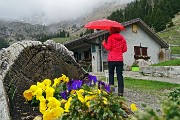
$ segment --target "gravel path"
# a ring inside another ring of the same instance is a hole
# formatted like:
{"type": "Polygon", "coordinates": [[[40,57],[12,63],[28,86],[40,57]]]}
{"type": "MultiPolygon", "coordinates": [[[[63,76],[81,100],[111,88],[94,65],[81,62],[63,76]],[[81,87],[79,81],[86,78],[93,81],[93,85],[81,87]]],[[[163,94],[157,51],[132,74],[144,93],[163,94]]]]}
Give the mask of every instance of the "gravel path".
{"type": "MultiPolygon", "coordinates": [[[[125,88],[124,96],[126,99],[128,104],[131,105],[129,104],[134,103],[141,109],[143,109],[142,104],[144,104],[154,109],[155,110],[159,111],[160,109],[160,104],[162,103],[160,103],[164,98],[166,96],[163,96],[164,94],[170,92],[168,91],[158,91],[158,93],[147,93],[144,91],[137,90],[131,89],[129,89],[125,88]]],[[[176,78],[157,77],[148,76],[144,76],[138,72],[127,71],[123,71],[123,75],[124,77],[128,77],[136,79],[151,80],[165,82],[173,83],[178,84],[180,84],[180,79],[176,78]]],[[[99,76],[103,76],[105,74],[103,73],[97,73],[93,75],[99,76]]]]}
{"type": "Polygon", "coordinates": [[[154,110],[158,110],[159,112],[160,106],[160,102],[162,98],[163,97],[156,97],[159,95],[147,93],[140,91],[133,90],[127,89],[125,89],[124,97],[126,98],[128,104],[131,105],[129,104],[134,103],[136,104],[138,108],[143,109],[142,104],[144,104],[154,109],[154,110]]]}
{"type": "MultiPolygon", "coordinates": [[[[133,103],[137,104],[137,106],[141,109],[143,109],[142,104],[144,104],[154,109],[155,110],[159,111],[160,109],[160,107],[161,103],[165,96],[164,95],[170,91],[158,91],[158,93],[147,93],[143,91],[134,90],[130,89],[125,89],[125,92],[124,97],[127,98],[127,102],[130,104],[133,103]]],[[[180,79],[163,77],[159,77],[145,76],[142,75],[138,72],[126,71],[122,72],[124,73],[124,77],[128,77],[136,79],[151,80],[163,82],[167,82],[176,84],[180,84],[180,79]]]]}

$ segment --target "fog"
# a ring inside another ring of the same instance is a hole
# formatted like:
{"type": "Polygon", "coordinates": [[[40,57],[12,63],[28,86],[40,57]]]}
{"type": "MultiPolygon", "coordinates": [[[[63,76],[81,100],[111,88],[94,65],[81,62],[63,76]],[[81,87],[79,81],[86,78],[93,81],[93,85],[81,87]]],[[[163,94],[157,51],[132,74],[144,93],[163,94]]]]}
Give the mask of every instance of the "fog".
{"type": "Polygon", "coordinates": [[[91,12],[94,8],[98,7],[104,4],[117,1],[123,3],[121,4],[126,3],[134,0],[0,0],[0,18],[6,19],[17,20],[35,22],[40,22],[44,24],[49,24],[54,23],[65,20],[74,19],[75,19],[84,15],[91,12]]]}

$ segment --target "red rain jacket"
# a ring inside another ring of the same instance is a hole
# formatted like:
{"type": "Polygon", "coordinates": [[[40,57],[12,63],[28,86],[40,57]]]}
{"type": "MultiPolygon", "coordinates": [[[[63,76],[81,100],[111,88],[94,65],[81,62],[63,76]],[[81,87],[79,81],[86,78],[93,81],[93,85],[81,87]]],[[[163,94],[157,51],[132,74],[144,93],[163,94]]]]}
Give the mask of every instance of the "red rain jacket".
{"type": "Polygon", "coordinates": [[[116,34],[111,34],[108,38],[107,42],[108,43],[104,42],[102,44],[107,51],[108,49],[108,61],[123,61],[123,53],[127,51],[127,46],[125,38],[120,34],[118,33],[114,33],[116,34]]]}

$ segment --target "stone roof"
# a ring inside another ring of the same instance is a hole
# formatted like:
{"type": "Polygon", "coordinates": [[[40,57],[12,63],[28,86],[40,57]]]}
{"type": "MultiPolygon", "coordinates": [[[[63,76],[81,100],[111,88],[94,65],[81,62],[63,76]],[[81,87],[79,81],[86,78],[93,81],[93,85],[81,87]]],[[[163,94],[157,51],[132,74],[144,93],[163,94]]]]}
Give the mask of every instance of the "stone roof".
{"type": "MultiPolygon", "coordinates": [[[[148,25],[139,18],[135,18],[137,19],[133,19],[129,21],[122,23],[123,26],[126,27],[135,23],[139,26],[149,35],[163,48],[167,48],[170,46],[160,38],[148,25]]],[[[84,42],[89,41],[100,36],[110,33],[107,31],[97,31],[99,32],[92,33],[87,35],[74,40],[68,41],[63,44],[67,47],[71,47],[69,46],[75,45],[81,43],[86,43],[84,42]]]]}

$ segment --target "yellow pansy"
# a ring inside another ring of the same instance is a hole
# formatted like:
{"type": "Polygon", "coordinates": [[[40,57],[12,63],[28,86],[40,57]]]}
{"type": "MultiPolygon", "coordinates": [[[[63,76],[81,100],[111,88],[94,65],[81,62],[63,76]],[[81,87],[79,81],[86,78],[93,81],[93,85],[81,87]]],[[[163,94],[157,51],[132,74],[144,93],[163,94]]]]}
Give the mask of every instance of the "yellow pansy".
{"type": "Polygon", "coordinates": [[[70,97],[65,105],[64,109],[65,107],[65,112],[69,112],[70,105],[72,98],[73,97],[70,97]]]}
{"type": "Polygon", "coordinates": [[[55,97],[52,97],[48,98],[48,104],[47,105],[48,109],[52,109],[58,107],[60,107],[61,104],[59,100],[58,101],[55,97]]]}
{"type": "Polygon", "coordinates": [[[60,80],[59,78],[55,78],[54,80],[54,84],[51,86],[56,87],[58,84],[59,86],[60,80]]]}
{"type": "Polygon", "coordinates": [[[37,88],[36,93],[35,91],[36,99],[39,100],[39,96],[40,98],[42,96],[42,92],[43,92],[41,88],[37,88]]]}
{"type": "Polygon", "coordinates": [[[43,114],[47,109],[46,99],[42,96],[40,97],[39,98],[40,103],[39,108],[40,112],[43,114]]]}
{"type": "Polygon", "coordinates": [[[59,107],[56,107],[56,108],[49,110],[45,111],[43,115],[43,120],[55,120],[63,114],[64,112],[63,108],[59,107]]]}
{"type": "Polygon", "coordinates": [[[66,77],[65,80],[65,82],[69,82],[69,77],[66,77]]]}
{"type": "Polygon", "coordinates": [[[107,98],[103,97],[103,102],[106,106],[107,104],[107,98]]]}
{"type": "Polygon", "coordinates": [[[90,107],[90,101],[88,101],[87,103],[86,101],[86,105],[89,109],[90,107]]]}
{"type": "Polygon", "coordinates": [[[85,101],[84,97],[78,96],[78,98],[83,104],[85,101]]]}
{"type": "Polygon", "coordinates": [[[46,99],[50,98],[48,97],[53,97],[54,95],[55,89],[51,87],[47,87],[49,88],[46,88],[45,93],[46,91],[46,99]]]}
{"type": "Polygon", "coordinates": [[[67,102],[67,100],[63,99],[59,102],[63,104],[67,102]]]}
{"type": "Polygon", "coordinates": [[[53,109],[52,108],[51,112],[54,116],[54,118],[58,118],[59,117],[64,113],[64,109],[60,107],[57,107],[53,109]]]}
{"type": "Polygon", "coordinates": [[[81,97],[82,95],[83,92],[84,94],[84,90],[83,89],[79,89],[81,90],[76,91],[76,94],[81,97]]]}
{"type": "Polygon", "coordinates": [[[38,87],[35,85],[31,85],[30,90],[31,92],[32,90],[32,95],[34,96],[38,87]]]}
{"type": "Polygon", "coordinates": [[[71,90],[70,94],[75,94],[76,92],[76,90],[71,90]]]}
{"type": "Polygon", "coordinates": [[[89,94],[93,94],[93,92],[88,92],[89,94]]]}
{"type": "Polygon", "coordinates": [[[101,94],[101,90],[98,89],[98,94],[101,94]]]}
{"type": "Polygon", "coordinates": [[[30,90],[25,90],[23,93],[23,95],[28,101],[32,100],[32,91],[30,90]]]}
{"type": "Polygon", "coordinates": [[[136,104],[132,103],[130,106],[131,110],[134,112],[138,110],[138,107],[137,109],[136,104]]]}
{"type": "Polygon", "coordinates": [[[45,79],[43,82],[46,87],[50,87],[51,85],[51,80],[49,79],[45,79]]]}
{"type": "Polygon", "coordinates": [[[37,87],[40,88],[44,91],[45,89],[45,84],[43,83],[37,82],[37,87]]]}
{"type": "Polygon", "coordinates": [[[62,79],[64,83],[66,80],[66,75],[62,74],[62,79]]]}
{"type": "Polygon", "coordinates": [[[85,98],[85,102],[89,101],[90,100],[91,100],[97,96],[93,95],[86,95],[85,98]]]}

